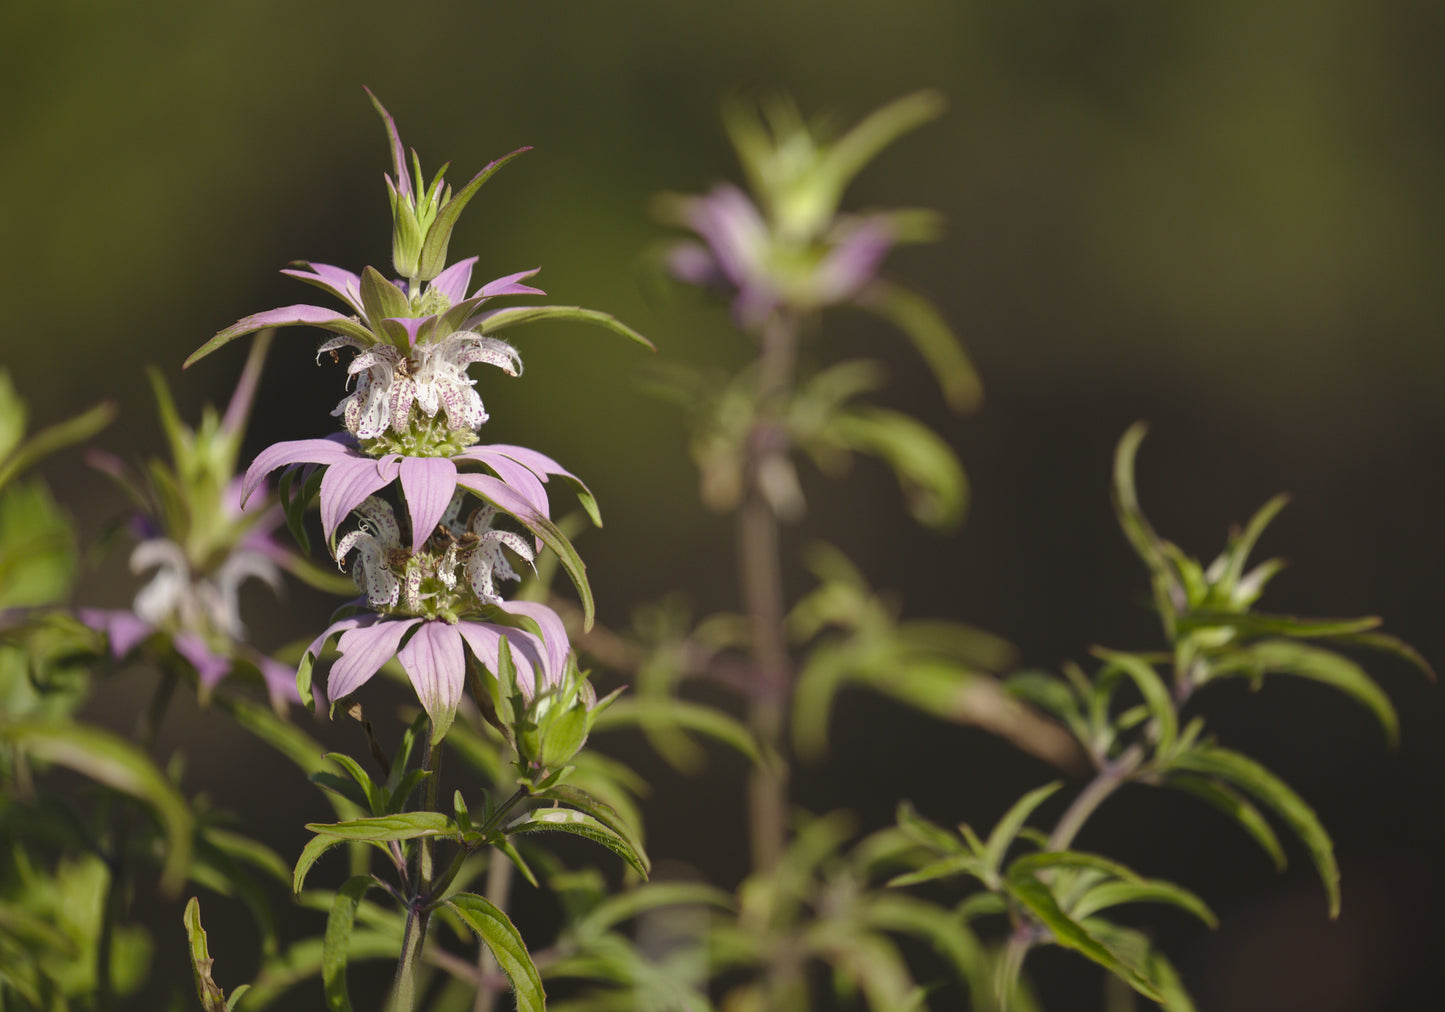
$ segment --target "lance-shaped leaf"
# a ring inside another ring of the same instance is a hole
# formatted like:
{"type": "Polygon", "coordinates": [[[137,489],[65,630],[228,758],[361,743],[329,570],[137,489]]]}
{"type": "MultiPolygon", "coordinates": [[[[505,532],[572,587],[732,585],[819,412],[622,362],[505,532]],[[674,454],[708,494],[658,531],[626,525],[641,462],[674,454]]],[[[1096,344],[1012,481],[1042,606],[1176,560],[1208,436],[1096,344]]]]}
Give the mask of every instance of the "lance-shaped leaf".
{"type": "Polygon", "coordinates": [[[1256,761],[1234,751],[1215,747],[1197,747],[1172,758],[1170,768],[1213,776],[1233,784],[1251,795],[1281,818],[1295,832],[1311,855],[1328,895],[1330,918],[1336,918],[1339,912],[1339,870],[1334,856],[1332,841],[1313,810],[1283,781],[1256,761]]]}
{"type": "Polygon", "coordinates": [[[949,445],[929,428],[908,415],[882,408],[854,406],[836,414],[829,423],[830,433],[849,449],[880,457],[893,470],[903,491],[910,514],[923,525],[941,529],[953,527],[962,521],[968,501],[968,483],[961,466],[949,445]]]}
{"type": "Polygon", "coordinates": [[[930,301],[907,289],[885,281],[874,280],[858,295],[856,303],[894,324],[910,339],[931,370],[950,408],[956,412],[967,413],[979,409],[983,399],[983,389],[979,376],[960,341],[930,301]]]}
{"type": "Polygon", "coordinates": [[[1377,628],[1382,621],[1374,615],[1347,619],[1322,619],[1252,613],[1238,614],[1205,610],[1196,610],[1180,617],[1177,627],[1182,634],[1200,629],[1228,628],[1245,637],[1268,635],[1302,638],[1331,638],[1352,635],[1377,628]]]}
{"type": "Polygon", "coordinates": [[[440,812],[410,812],[376,817],[366,818],[331,824],[310,823],[305,827],[316,834],[339,839],[366,842],[383,842],[457,835],[457,828],[451,818],[440,812]]]}
{"type": "Polygon", "coordinates": [[[1213,779],[1182,774],[1170,775],[1169,785],[1201,798],[1235,820],[1261,847],[1270,857],[1278,871],[1283,871],[1287,865],[1286,855],[1273,829],[1256,807],[1234,789],[1213,779]]]}
{"type": "Polygon", "coordinates": [[[981,856],[987,869],[993,875],[1000,873],[1006,854],[1029,817],[1042,803],[1062,786],[1062,781],[1055,781],[1027,793],[1009,809],[996,825],[989,836],[981,856]]]}
{"type": "Polygon", "coordinates": [[[169,895],[174,895],[183,883],[193,847],[194,821],[186,800],[146,754],[124,739],[98,728],[64,721],[23,721],[0,727],[0,738],[39,760],[66,767],[146,804],[154,813],[165,835],[165,851],[160,887],[169,895]]]}
{"type": "Polygon", "coordinates": [[[1152,982],[1082,924],[1067,915],[1059,905],[1050,888],[1019,862],[1010,867],[1006,882],[1008,893],[1050,930],[1056,943],[1079,952],[1129,984],[1135,990],[1154,1001],[1160,1001],[1162,996],[1152,982]]]}
{"type": "Polygon", "coordinates": [[[199,1001],[204,1012],[230,1012],[240,998],[249,988],[248,984],[237,987],[228,1002],[223,991],[213,980],[211,974],[214,962],[208,951],[207,935],[201,924],[198,898],[192,897],[185,908],[183,919],[188,938],[193,975],[199,1001]]]}
{"type": "Polygon", "coordinates": [[[1270,672],[1296,675],[1314,680],[1333,687],[1358,701],[1372,712],[1380,723],[1391,747],[1398,743],[1398,717],[1388,697],[1360,666],[1348,658],[1332,651],[1284,639],[1272,639],[1242,647],[1213,668],[1216,673],[1264,674],[1270,672]]]}
{"type": "Polygon", "coordinates": [[[1157,606],[1165,623],[1166,632],[1172,632],[1174,619],[1187,604],[1178,576],[1169,563],[1161,547],[1163,542],[1145,516],[1138,502],[1134,473],[1138,448],[1147,431],[1147,426],[1141,422],[1131,426],[1121,438],[1116,450],[1111,492],[1116,516],[1125,535],[1151,574],[1157,606]]]}
{"type": "Polygon", "coordinates": [[[349,954],[349,947],[357,910],[366,891],[376,883],[369,875],[356,875],[347,880],[338,891],[329,914],[323,944],[322,973],[324,992],[328,1009],[332,1012],[351,1012],[352,1008],[349,998],[346,980],[346,971],[349,954]]]}
{"type": "Polygon", "coordinates": [[[1145,879],[1137,881],[1112,880],[1091,887],[1070,906],[1070,915],[1081,921],[1093,914],[1117,905],[1138,902],[1155,902],[1176,906],[1194,915],[1212,929],[1218,926],[1217,918],[1204,901],[1193,892],[1166,880],[1145,879]]]}
{"type": "Polygon", "coordinates": [[[503,831],[508,836],[526,833],[545,832],[563,832],[579,836],[600,844],[618,855],[644,878],[649,877],[650,865],[645,855],[639,851],[624,837],[594,817],[581,811],[562,808],[545,808],[532,811],[506,826],[503,831]]]}
{"type": "Polygon", "coordinates": [[[707,736],[730,746],[754,763],[761,761],[756,742],[751,732],[736,719],[712,707],[674,698],[642,698],[633,696],[617,700],[594,720],[593,731],[602,731],[635,725],[646,731],[655,728],[662,730],[661,725],[683,729],[707,736]]]}
{"type": "Polygon", "coordinates": [[[484,335],[491,334],[509,327],[541,320],[568,320],[598,325],[655,351],[655,346],[646,338],[609,314],[576,306],[536,306],[532,307],[510,307],[483,314],[477,322],[476,330],[484,335]]]}
{"type": "Polygon", "coordinates": [[[1159,753],[1167,755],[1173,747],[1178,734],[1178,720],[1171,693],[1152,665],[1136,655],[1096,648],[1093,653],[1108,664],[1127,675],[1135,684],[1143,695],[1148,712],[1154,721],[1157,734],[1156,746],[1159,753]]]}
{"type": "MultiPolygon", "coordinates": [[[[18,442],[18,433],[12,438],[5,438],[0,444],[0,487],[39,460],[65,447],[88,440],[112,421],[116,412],[115,404],[104,402],[73,418],[41,430],[22,443],[18,442]]],[[[9,387],[8,378],[0,372],[0,379],[9,387]]]]}
{"type": "Polygon", "coordinates": [[[427,279],[433,278],[445,268],[449,241],[453,230],[465,206],[485,182],[503,166],[531,148],[522,147],[491,162],[473,177],[461,190],[456,192],[441,208],[429,227],[421,249],[419,269],[419,277],[427,279]]]}
{"type": "Polygon", "coordinates": [[[445,902],[478,936],[487,946],[513,985],[519,1012],[545,1012],[545,993],[540,976],[520,934],[504,912],[482,896],[469,893],[458,893],[445,902]]]}
{"type": "Polygon", "coordinates": [[[241,336],[274,327],[312,326],[349,336],[368,346],[377,343],[377,336],[352,317],[327,308],[300,304],[265,311],[249,316],[219,332],[189,356],[183,364],[183,368],[188,368],[196,362],[241,336]]]}

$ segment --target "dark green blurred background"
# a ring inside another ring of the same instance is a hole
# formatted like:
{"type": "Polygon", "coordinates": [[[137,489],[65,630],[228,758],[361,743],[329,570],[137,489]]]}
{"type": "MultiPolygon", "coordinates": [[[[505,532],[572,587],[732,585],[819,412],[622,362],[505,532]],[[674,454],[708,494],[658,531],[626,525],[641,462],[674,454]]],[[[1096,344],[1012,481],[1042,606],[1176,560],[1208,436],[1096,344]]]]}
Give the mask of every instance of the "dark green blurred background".
{"type": "MultiPolygon", "coordinates": [[[[275,272],[297,257],[356,268],[389,260],[385,138],[361,85],[385,100],[429,172],[449,158],[457,181],[519,144],[536,148],[489,183],[461,221],[451,253],[481,253],[480,278],[536,266],[552,300],[610,310],[653,338],[663,359],[733,365],[748,354],[722,310],[658,284],[644,253],[665,234],[646,214],[657,190],[697,191],[738,173],[716,117],[721,97],[785,91],[843,123],[922,85],[948,93],[949,114],[893,147],[854,185],[848,206],[911,204],[941,208],[950,226],[942,243],[897,253],[890,271],[936,298],[975,354],[989,394],[981,415],[951,418],[907,344],[863,317],[835,316],[816,357],[867,354],[889,363],[888,402],[919,413],[957,446],[976,489],[967,527],[947,540],[912,529],[882,469],[860,463],[840,487],[809,480],[813,511],[792,542],[823,536],[849,549],[877,585],[896,588],[909,614],[969,619],[1016,641],[1026,664],[1052,666],[1097,642],[1142,649],[1155,642],[1140,571],[1111,523],[1106,484],[1112,443],[1136,417],[1154,424],[1141,458],[1141,494],[1158,527],[1197,555],[1216,552],[1227,528],[1280,489],[1297,497],[1262,547],[1294,561],[1264,605],[1311,615],[1377,612],[1435,662],[1442,660],[1440,472],[1445,456],[1442,253],[1445,85],[1439,54],[1445,6],[1427,2],[879,2],[188,3],[9,0],[1,7],[0,278],[8,320],[2,358],[44,424],[111,396],[123,414],[101,442],[130,457],[160,450],[142,368],[161,365],[188,416],[228,393],[244,354],[230,347],[180,376],[180,360],[218,329],[253,311],[315,298],[275,272]]],[[[1439,1007],[1437,906],[1445,897],[1445,712],[1438,690],[1401,666],[1374,668],[1403,711],[1403,748],[1390,755],[1366,714],[1316,688],[1278,684],[1257,695],[1227,691],[1205,704],[1226,743],[1256,754],[1312,800],[1336,835],[1344,876],[1344,917],[1332,925],[1302,854],[1279,878],[1238,833],[1187,801],[1136,791],[1103,811],[1081,842],[1197,888],[1224,919],[1217,935],[1158,920],[1203,1010],[1397,1010],[1439,1007]]],[[[645,354],[597,331],[559,326],[518,332],[525,377],[482,376],[491,439],[548,451],[591,483],[608,525],[582,540],[603,622],[624,624],[634,607],[677,587],[702,611],[734,601],[729,522],[701,511],[679,420],[636,388],[645,354]]],[[[899,795],[939,820],[986,824],[1050,771],[973,731],[928,723],[856,696],[840,707],[833,764],[800,775],[799,800],[813,810],[853,806],[869,828],[887,823],[899,795]]],[[[658,769],[650,851],[730,883],[743,871],[740,768],[721,754],[700,786],[658,769]]],[[[202,714],[189,777],[293,854],[320,805],[307,787],[202,714]]],[[[329,432],[343,372],[313,364],[316,333],[290,330],[276,341],[249,447],[329,432]]],[[[90,532],[120,507],[73,452],[45,472],[90,532]]],[[[1051,1009],[1100,1008],[1098,977],[1066,956],[1033,964],[1051,1009]]],[[[316,630],[327,603],[300,593],[278,608],[256,597],[262,646],[316,630]]],[[[218,979],[229,987],[250,972],[254,940],[241,923],[212,929],[218,979]]],[[[81,588],[85,603],[123,604],[125,572],[113,562],[81,588]]],[[[165,972],[182,967],[178,909],[159,909],[165,972]]],[[[149,684],[135,673],[106,696],[108,708],[149,684]]]]}

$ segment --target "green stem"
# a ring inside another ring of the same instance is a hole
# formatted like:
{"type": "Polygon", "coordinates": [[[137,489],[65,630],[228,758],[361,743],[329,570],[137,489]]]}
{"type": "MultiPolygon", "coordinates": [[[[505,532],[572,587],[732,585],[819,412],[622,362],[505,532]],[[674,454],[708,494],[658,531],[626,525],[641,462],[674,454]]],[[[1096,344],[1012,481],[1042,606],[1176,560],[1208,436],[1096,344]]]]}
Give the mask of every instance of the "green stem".
{"type": "Polygon", "coordinates": [[[391,999],[390,1012],[412,1012],[415,1006],[416,990],[416,969],[422,949],[430,914],[416,902],[408,909],[402,953],[398,963],[391,999]]]}
{"type": "Polygon", "coordinates": [[[1047,849],[1051,851],[1067,850],[1085,823],[1104,800],[1131,779],[1143,761],[1144,749],[1136,744],[1130,746],[1114,760],[1105,763],[1092,780],[1080,793],[1061,817],[1049,839],[1047,849]]]}

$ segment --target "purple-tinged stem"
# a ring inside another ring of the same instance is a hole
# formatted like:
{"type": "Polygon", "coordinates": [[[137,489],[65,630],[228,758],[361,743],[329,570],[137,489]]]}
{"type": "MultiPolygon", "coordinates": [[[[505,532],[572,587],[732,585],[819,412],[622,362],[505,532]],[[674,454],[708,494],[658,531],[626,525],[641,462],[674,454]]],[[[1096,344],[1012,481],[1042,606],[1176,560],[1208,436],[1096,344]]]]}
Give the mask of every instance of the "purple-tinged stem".
{"type": "Polygon", "coordinates": [[[775,314],[761,334],[756,414],[746,450],[745,496],[739,515],[738,546],[744,609],[749,622],[755,671],[748,707],[748,722],[761,744],[764,760],[751,770],[748,786],[750,850],[754,871],[765,872],[775,868],[787,842],[788,768],[784,754],[783,736],[792,688],[784,625],[784,607],[777,514],[762,485],[770,460],[787,453],[787,439],[783,430],[782,407],[794,377],[797,331],[795,320],[775,314]]]}

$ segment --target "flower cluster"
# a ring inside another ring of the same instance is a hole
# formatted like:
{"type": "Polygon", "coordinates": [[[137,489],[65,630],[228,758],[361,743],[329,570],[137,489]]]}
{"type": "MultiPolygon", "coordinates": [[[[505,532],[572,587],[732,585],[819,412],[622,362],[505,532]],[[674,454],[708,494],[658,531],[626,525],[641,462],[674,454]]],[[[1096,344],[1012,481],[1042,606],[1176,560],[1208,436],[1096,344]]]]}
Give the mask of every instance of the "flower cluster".
{"type": "Polygon", "coordinates": [[[257,313],[220,332],[191,357],[192,362],[240,336],[267,328],[311,325],[332,332],[319,347],[318,358],[351,349],[347,392],[332,412],[344,429],[327,437],[279,442],[260,453],[248,469],[240,492],[243,503],[273,470],[284,469],[283,498],[293,520],[313,497],[319,499],[322,529],[338,566],[351,574],[362,594],[308,648],[297,678],[307,697],[311,666],[333,639],[339,655],[328,676],[327,695],[332,703],[355,692],[394,656],[406,672],[432,722],[433,741],[446,732],[468,680],[467,651],[496,682],[500,665],[526,701],[562,685],[568,676],[570,645],[562,620],[543,604],[503,600],[497,584],[518,579],[510,554],[528,565],[543,546],[555,550],[580,593],[589,624],[592,603],[581,561],[552,520],[546,484],[558,476],[571,486],[594,522],[601,523],[589,490],[548,455],[514,445],[479,445],[479,429],[489,418],[468,367],[481,362],[516,378],[523,371],[519,352],[492,332],[511,325],[549,318],[583,319],[647,342],[607,315],[574,307],[489,307],[494,298],[545,294],[527,283],[537,270],[522,271],[473,287],[474,256],[446,266],[446,250],[460,210],[488,177],[520,151],[493,162],[454,195],[440,174],[427,185],[414,152],[412,176],[392,118],[373,96],[391,142],[394,175],[387,177],[393,217],[393,280],[371,266],[357,274],[332,265],[304,263],[282,272],[324,291],[345,304],[342,311],[303,303],[257,313]],[[390,488],[396,492],[396,506],[383,497],[390,488]]]}

